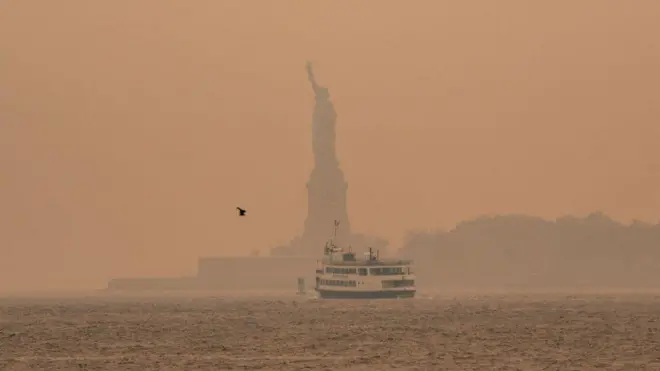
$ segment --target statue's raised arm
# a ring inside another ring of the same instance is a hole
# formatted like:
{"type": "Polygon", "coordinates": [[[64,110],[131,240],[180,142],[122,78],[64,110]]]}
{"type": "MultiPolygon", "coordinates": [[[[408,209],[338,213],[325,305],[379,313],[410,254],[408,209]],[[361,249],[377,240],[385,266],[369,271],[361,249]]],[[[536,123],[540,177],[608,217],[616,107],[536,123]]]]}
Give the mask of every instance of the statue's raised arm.
{"type": "Polygon", "coordinates": [[[313,90],[316,92],[318,89],[318,84],[317,84],[314,76],[312,63],[311,61],[307,61],[306,64],[308,75],[308,80],[311,82],[313,90]]]}
{"type": "Polygon", "coordinates": [[[312,67],[312,63],[311,61],[307,61],[306,65],[308,74],[308,79],[311,83],[314,91],[317,98],[322,99],[328,99],[329,95],[328,90],[327,88],[321,86],[316,82],[312,67]]]}

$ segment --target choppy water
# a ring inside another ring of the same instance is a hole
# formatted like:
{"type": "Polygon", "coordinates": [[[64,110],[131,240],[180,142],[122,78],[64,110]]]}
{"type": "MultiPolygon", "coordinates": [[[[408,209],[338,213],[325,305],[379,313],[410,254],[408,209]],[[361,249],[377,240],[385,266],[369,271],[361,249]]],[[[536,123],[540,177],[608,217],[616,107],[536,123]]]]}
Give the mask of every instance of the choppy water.
{"type": "Polygon", "coordinates": [[[548,297],[499,296],[375,301],[334,301],[292,297],[279,299],[267,298],[109,298],[21,300],[17,299],[0,300],[0,370],[323,370],[376,370],[509,369],[513,370],[660,369],[660,299],[653,297],[548,297]]]}

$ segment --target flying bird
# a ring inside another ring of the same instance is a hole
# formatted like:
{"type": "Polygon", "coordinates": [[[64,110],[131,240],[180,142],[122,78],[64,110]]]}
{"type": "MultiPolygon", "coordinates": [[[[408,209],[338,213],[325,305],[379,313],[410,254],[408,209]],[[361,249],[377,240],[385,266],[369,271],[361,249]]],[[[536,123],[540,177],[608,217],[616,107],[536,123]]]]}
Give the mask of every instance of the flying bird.
{"type": "Polygon", "coordinates": [[[236,208],[239,212],[239,216],[245,216],[246,212],[246,210],[239,207],[236,207],[236,208]]]}

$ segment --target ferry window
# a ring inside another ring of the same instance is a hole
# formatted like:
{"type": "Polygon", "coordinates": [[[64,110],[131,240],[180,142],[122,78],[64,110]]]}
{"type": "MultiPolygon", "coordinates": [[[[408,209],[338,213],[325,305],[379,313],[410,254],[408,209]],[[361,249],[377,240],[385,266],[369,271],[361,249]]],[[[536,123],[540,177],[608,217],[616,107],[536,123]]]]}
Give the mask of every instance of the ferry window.
{"type": "Polygon", "coordinates": [[[372,269],[378,271],[373,273],[376,275],[400,275],[404,274],[404,271],[402,267],[388,267],[386,268],[376,268],[372,269]]]}
{"type": "Polygon", "coordinates": [[[386,281],[382,281],[382,287],[385,288],[408,287],[413,287],[416,281],[412,280],[384,280],[386,281]]]}
{"type": "Polygon", "coordinates": [[[321,284],[325,285],[334,286],[352,287],[356,287],[357,285],[357,281],[351,280],[321,280],[321,284]]]}
{"type": "Polygon", "coordinates": [[[367,276],[368,275],[367,268],[360,268],[358,269],[359,275],[363,276],[367,276]]]}

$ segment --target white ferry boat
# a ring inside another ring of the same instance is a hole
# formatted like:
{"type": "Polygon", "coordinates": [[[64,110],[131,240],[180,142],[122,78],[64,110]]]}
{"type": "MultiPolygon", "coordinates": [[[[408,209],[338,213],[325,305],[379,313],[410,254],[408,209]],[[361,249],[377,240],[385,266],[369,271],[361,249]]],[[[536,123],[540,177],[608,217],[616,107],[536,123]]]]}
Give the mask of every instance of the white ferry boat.
{"type": "MultiPolygon", "coordinates": [[[[347,252],[335,245],[333,238],[326,243],[323,260],[319,261],[316,272],[315,289],[321,298],[348,299],[377,299],[412,298],[416,295],[415,278],[412,261],[408,260],[386,259],[380,259],[378,251],[374,254],[371,248],[364,255],[363,259],[358,259],[351,249],[347,252]]],[[[335,237],[338,223],[335,221],[335,237]]]]}

